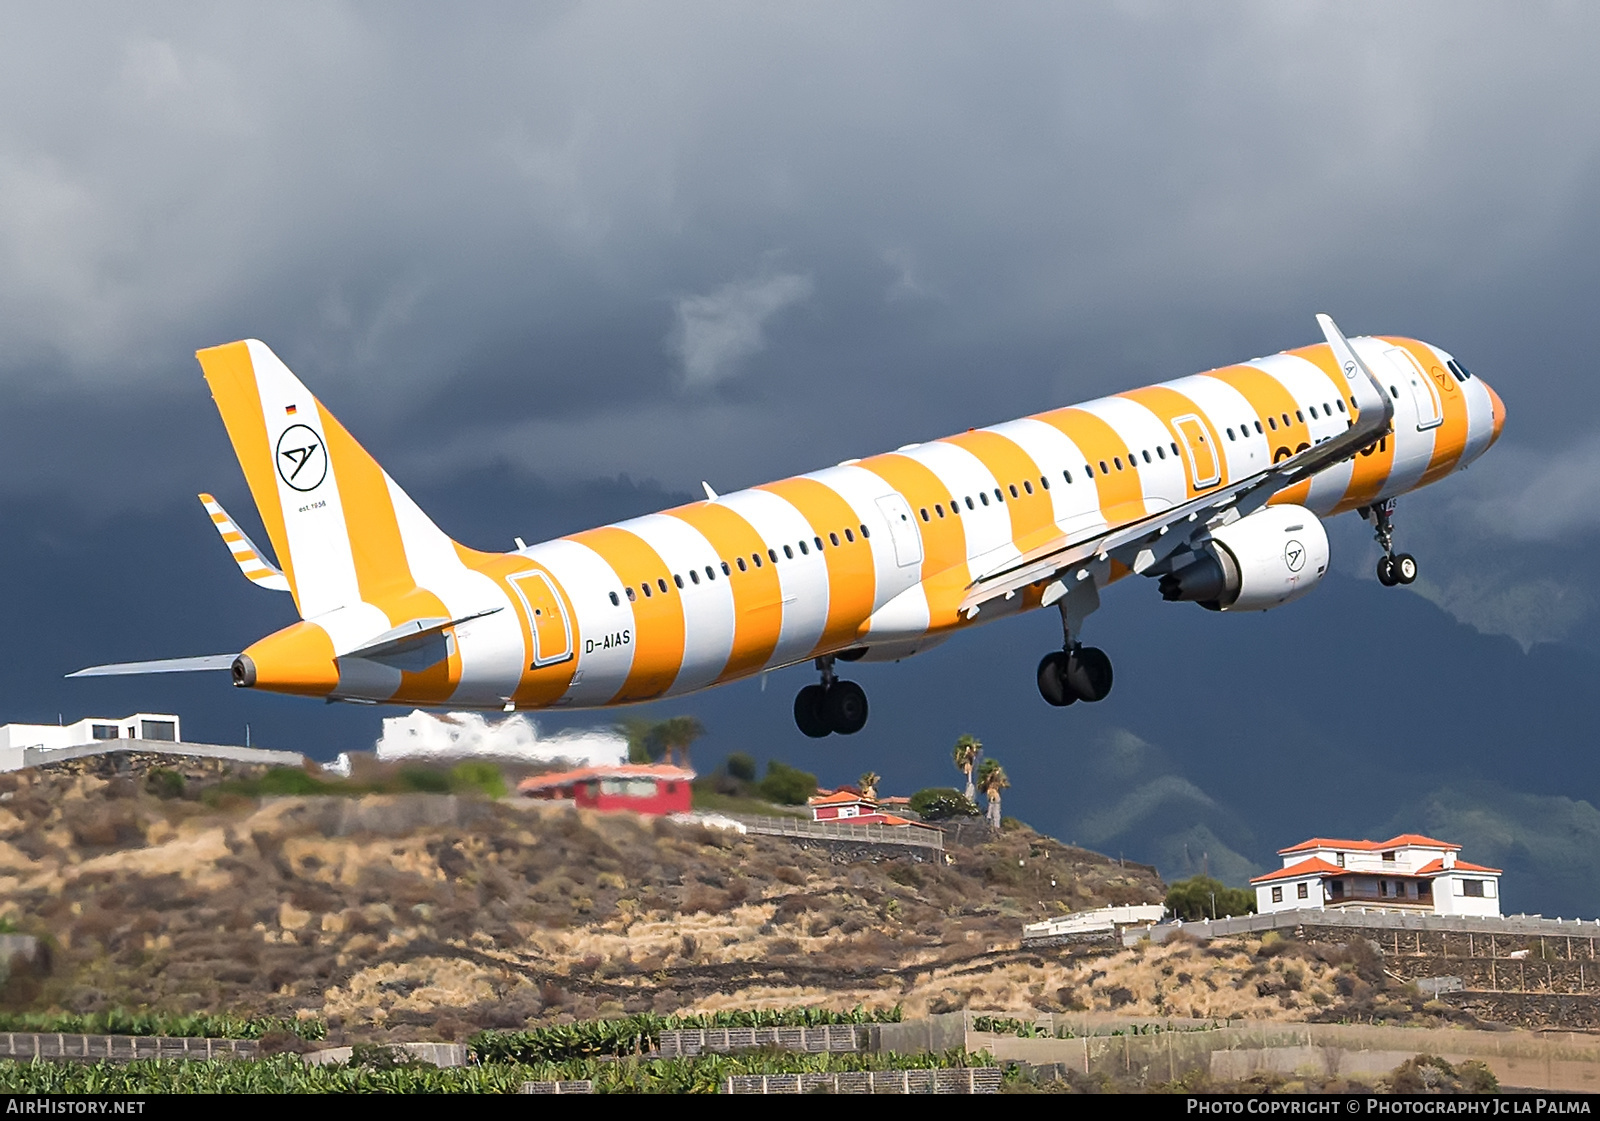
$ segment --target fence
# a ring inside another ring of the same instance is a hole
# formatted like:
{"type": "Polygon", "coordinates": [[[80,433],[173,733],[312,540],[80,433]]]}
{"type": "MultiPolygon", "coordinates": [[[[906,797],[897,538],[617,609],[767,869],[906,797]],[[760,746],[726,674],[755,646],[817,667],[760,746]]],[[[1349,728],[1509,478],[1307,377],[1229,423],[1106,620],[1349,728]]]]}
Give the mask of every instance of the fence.
{"type": "Polygon", "coordinates": [[[663,1058],[697,1055],[706,1052],[726,1053],[768,1047],[788,1051],[817,1053],[826,1052],[854,1052],[861,1049],[864,1028],[848,1024],[811,1027],[679,1029],[661,1031],[657,1048],[663,1058]]]}
{"type": "Polygon", "coordinates": [[[929,849],[942,852],[944,848],[944,836],[940,829],[917,826],[891,826],[879,824],[854,824],[838,822],[819,822],[802,819],[748,815],[731,815],[744,825],[748,833],[827,841],[898,845],[929,849]]]}
{"type": "Polygon", "coordinates": [[[1204,939],[1220,936],[1305,927],[1356,928],[1447,933],[1557,937],[1600,939],[1600,921],[1549,919],[1538,916],[1448,916],[1363,908],[1291,910],[1158,927],[1151,931],[1152,941],[1161,942],[1179,930],[1193,937],[1204,939]]]}
{"type": "Polygon", "coordinates": [[[151,1036],[146,1037],[57,1033],[0,1033],[0,1058],[31,1059],[70,1059],[127,1061],[137,1059],[172,1059],[257,1058],[259,1045],[253,1040],[169,1037],[151,1036]]]}
{"type": "Polygon", "coordinates": [[[965,1094],[998,1093],[1001,1081],[1001,1070],[997,1067],[981,1067],[854,1072],[734,1076],[724,1081],[723,1092],[730,1094],[805,1094],[809,1093],[912,1094],[965,1094]]]}

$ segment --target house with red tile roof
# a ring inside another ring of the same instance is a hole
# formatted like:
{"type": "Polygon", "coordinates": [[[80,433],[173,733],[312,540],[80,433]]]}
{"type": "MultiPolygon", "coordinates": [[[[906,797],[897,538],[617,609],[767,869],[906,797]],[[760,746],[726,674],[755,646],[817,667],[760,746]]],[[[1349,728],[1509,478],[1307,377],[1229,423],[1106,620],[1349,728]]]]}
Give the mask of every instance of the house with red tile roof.
{"type": "Polygon", "coordinates": [[[815,821],[857,824],[874,824],[915,828],[934,828],[890,812],[891,808],[909,807],[909,798],[886,798],[875,801],[866,799],[858,789],[852,786],[844,786],[834,790],[819,790],[817,794],[808,800],[815,821]]]}
{"type": "Polygon", "coordinates": [[[1404,834],[1382,841],[1313,838],[1279,851],[1285,866],[1250,881],[1256,891],[1258,913],[1303,909],[1382,908],[1446,915],[1500,916],[1499,870],[1463,861],[1458,856],[1461,846],[1416,834],[1404,834]]]}
{"type": "Polygon", "coordinates": [[[532,776],[518,784],[518,794],[523,797],[555,801],[568,801],[581,808],[609,811],[625,810],[647,815],[663,815],[691,812],[691,785],[696,773],[686,768],[663,764],[611,764],[532,776]]]}

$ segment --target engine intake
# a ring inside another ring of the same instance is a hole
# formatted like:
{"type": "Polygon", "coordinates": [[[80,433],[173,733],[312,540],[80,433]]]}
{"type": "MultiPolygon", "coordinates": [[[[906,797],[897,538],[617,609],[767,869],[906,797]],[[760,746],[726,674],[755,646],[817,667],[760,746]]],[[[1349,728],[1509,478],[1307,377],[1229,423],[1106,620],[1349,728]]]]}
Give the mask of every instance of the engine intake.
{"type": "Polygon", "coordinates": [[[1199,550],[1196,558],[1186,566],[1161,577],[1158,588],[1166,601],[1193,601],[1210,610],[1245,611],[1266,610],[1294,600],[1315,587],[1326,573],[1330,550],[1325,530],[1316,515],[1302,506],[1288,505],[1270,507],[1211,532],[1211,540],[1199,550]]]}

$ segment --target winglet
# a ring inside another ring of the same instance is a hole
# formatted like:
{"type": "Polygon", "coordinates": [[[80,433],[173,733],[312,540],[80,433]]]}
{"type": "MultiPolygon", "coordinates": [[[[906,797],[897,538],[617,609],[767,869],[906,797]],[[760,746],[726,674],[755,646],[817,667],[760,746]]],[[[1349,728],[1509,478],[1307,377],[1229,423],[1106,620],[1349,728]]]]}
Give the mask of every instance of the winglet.
{"type": "Polygon", "coordinates": [[[269,562],[255,544],[231,518],[212,495],[202,492],[198,497],[246,578],[261,587],[278,591],[290,591],[290,586],[282,571],[269,562]]]}
{"type": "Polygon", "coordinates": [[[1320,313],[1316,317],[1336,361],[1350,385],[1350,395],[1355,401],[1361,417],[1366,419],[1369,409],[1377,408],[1383,419],[1379,432],[1386,430],[1393,417],[1394,404],[1380,381],[1356,353],[1340,329],[1330,316],[1320,313]]]}

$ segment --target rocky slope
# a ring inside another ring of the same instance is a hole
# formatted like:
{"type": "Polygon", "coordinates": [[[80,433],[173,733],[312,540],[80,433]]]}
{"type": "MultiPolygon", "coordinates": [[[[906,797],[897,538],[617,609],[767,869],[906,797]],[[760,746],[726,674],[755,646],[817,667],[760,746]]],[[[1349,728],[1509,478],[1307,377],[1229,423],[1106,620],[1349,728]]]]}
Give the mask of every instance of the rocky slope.
{"type": "Polygon", "coordinates": [[[1059,967],[1015,950],[1021,923],[1070,909],[1158,900],[1163,889],[1153,872],[1062,845],[1022,827],[950,849],[947,863],[850,859],[773,838],[457,795],[244,798],[215,785],[221,775],[192,771],[183,798],[158,776],[101,774],[81,765],[74,772],[38,770],[0,777],[0,916],[53,942],[53,964],[47,976],[14,975],[2,998],[8,1007],[89,1010],[112,1005],[324,1016],[353,1037],[451,1037],[481,1026],[519,1026],[530,1020],[737,1005],[901,1003],[912,1013],[978,1000],[999,1007],[1058,1007],[1059,967]]]}

